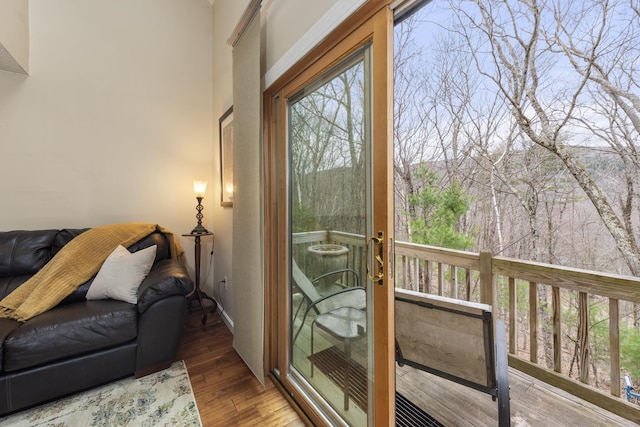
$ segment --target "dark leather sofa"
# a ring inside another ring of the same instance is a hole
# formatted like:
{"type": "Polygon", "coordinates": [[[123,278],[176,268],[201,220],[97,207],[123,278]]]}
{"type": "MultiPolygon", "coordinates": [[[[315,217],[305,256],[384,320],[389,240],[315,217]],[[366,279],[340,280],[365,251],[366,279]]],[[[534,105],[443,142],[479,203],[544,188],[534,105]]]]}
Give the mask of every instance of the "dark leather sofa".
{"type": "MultiPolygon", "coordinates": [[[[132,252],[154,245],[158,246],[155,261],[149,274],[139,287],[137,305],[109,299],[87,301],[85,297],[93,278],[84,284],[54,308],[23,323],[0,317],[0,416],[69,394],[131,375],[142,376],[168,367],[176,358],[186,307],[186,297],[194,288],[183,263],[171,258],[169,241],[164,233],[154,232],[128,248],[132,252]]],[[[18,231],[0,232],[0,300],[39,270],[68,242],[86,229],[59,230],[18,231]]]]}

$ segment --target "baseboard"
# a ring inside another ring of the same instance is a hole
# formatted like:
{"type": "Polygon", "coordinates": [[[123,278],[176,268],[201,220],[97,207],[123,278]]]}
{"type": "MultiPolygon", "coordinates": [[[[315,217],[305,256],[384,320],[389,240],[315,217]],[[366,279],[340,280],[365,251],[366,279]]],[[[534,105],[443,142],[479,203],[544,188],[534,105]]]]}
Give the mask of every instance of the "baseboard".
{"type": "Polygon", "coordinates": [[[220,317],[226,325],[232,334],[233,336],[234,332],[234,325],[233,320],[229,317],[227,312],[221,309],[220,305],[219,304],[217,310],[220,315],[220,317]]]}

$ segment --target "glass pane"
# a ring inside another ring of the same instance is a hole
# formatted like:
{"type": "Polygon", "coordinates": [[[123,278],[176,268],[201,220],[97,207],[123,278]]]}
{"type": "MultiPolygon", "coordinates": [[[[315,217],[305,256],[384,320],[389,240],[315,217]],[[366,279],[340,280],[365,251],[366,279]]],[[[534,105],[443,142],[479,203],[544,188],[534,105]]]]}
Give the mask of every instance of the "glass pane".
{"type": "Polygon", "coordinates": [[[326,405],[351,424],[366,425],[367,409],[368,357],[365,237],[369,231],[368,184],[370,150],[368,76],[367,51],[365,50],[307,88],[289,101],[290,209],[291,226],[290,335],[290,370],[307,389],[310,397],[316,396],[320,406],[326,405]]]}

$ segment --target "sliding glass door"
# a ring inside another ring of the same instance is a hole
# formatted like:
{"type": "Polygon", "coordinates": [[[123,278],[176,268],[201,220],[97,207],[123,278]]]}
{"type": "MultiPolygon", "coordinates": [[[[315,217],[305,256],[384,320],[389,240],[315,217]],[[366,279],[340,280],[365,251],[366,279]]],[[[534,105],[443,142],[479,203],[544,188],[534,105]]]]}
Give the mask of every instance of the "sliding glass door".
{"type": "Polygon", "coordinates": [[[354,425],[365,425],[368,410],[369,356],[372,349],[367,316],[368,310],[366,265],[367,261],[366,240],[372,233],[371,179],[370,48],[367,46],[312,82],[288,101],[288,143],[290,163],[290,210],[291,222],[289,259],[291,272],[288,296],[291,305],[289,355],[291,372],[329,404],[334,411],[354,425]]]}
{"type": "Polygon", "coordinates": [[[266,194],[273,202],[267,210],[275,242],[271,242],[273,268],[267,267],[267,278],[272,281],[272,300],[277,306],[272,318],[276,332],[272,341],[273,373],[316,423],[360,425],[386,425],[393,422],[394,402],[393,319],[392,234],[393,230],[390,119],[389,41],[392,28],[390,12],[384,8],[303,70],[266,99],[270,107],[270,140],[274,143],[267,147],[267,167],[273,187],[266,194]]]}

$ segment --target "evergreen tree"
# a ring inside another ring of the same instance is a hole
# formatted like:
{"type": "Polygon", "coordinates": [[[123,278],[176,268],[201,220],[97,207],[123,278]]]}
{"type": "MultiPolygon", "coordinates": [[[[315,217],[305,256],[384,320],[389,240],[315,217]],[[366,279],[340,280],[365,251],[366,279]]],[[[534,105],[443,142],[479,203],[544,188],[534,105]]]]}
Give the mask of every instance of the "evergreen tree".
{"type": "Polygon", "coordinates": [[[415,209],[415,217],[410,220],[411,240],[416,243],[461,250],[473,247],[474,238],[471,234],[460,231],[460,219],[469,211],[470,198],[456,181],[445,188],[438,187],[439,177],[434,173],[422,167],[416,175],[423,185],[420,191],[415,194],[409,195],[409,202],[415,209]]]}

